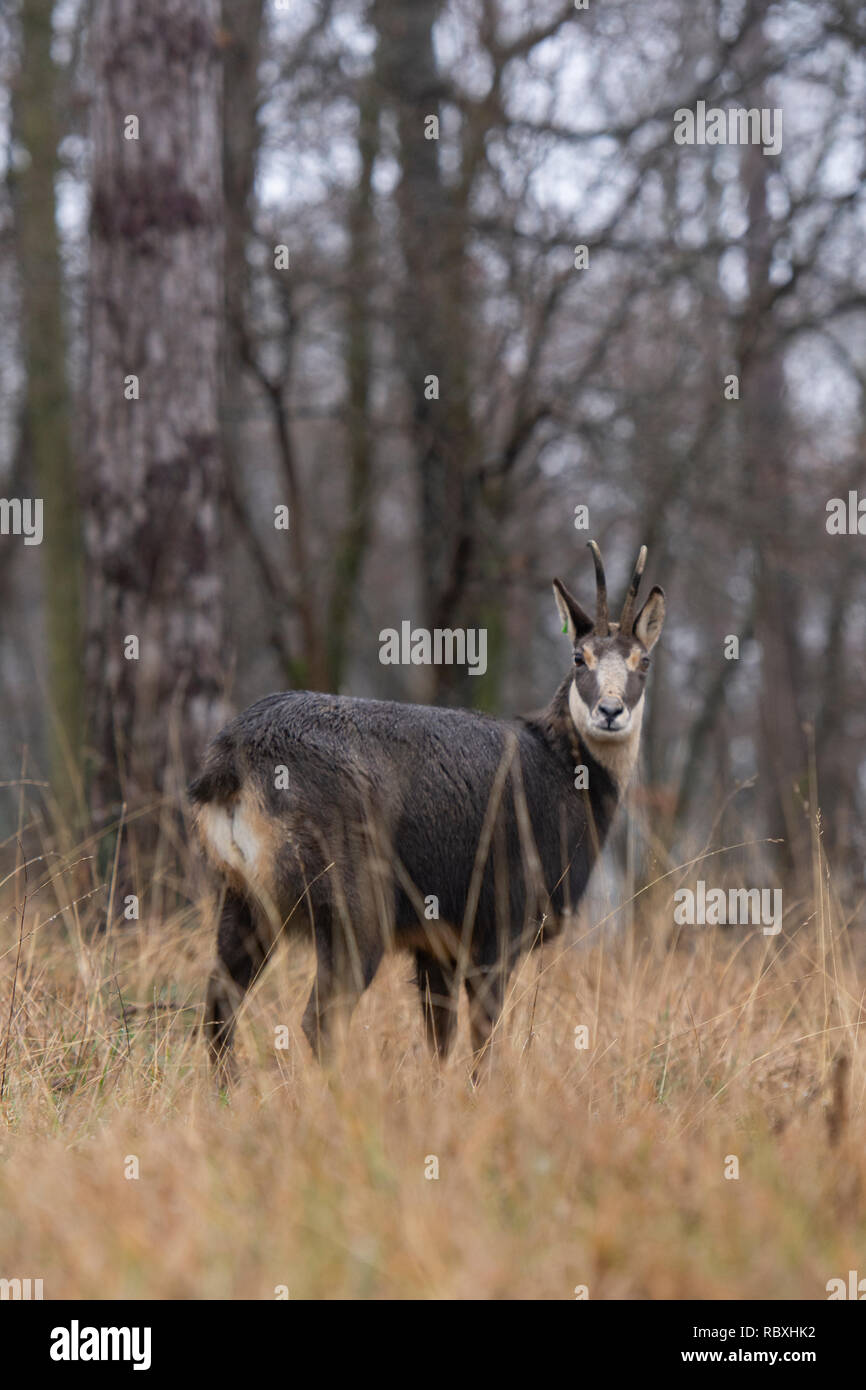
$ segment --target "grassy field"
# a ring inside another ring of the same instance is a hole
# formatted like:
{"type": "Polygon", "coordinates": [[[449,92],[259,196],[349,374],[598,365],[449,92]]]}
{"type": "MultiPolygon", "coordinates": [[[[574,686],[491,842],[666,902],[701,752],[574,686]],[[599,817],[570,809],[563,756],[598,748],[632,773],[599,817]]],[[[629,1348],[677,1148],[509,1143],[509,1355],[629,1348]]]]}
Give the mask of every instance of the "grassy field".
{"type": "Polygon", "coordinates": [[[572,1299],[582,1285],[592,1298],[826,1298],[826,1281],[866,1267],[866,1126],[862,1032],[863,933],[840,919],[822,872],[816,901],[787,906],[783,931],[775,938],[745,928],[686,928],[672,941],[670,908],[637,906],[638,943],[614,927],[584,923],[525,962],[514,977],[488,1080],[475,1091],[469,1083],[468,1028],[462,1015],[456,1055],[440,1069],[427,1056],[408,957],[390,958],[355,1015],[343,1064],[329,1081],[311,1059],[299,1027],[314,962],[303,944],[284,947],[250,999],[238,1033],[243,1078],[229,1100],[213,1093],[196,1028],[214,941],[203,905],[152,918],[119,933],[99,934],[96,899],[56,916],[44,892],[22,899],[20,872],[4,886],[10,897],[0,925],[0,1252],[2,1277],[43,1278],[45,1297],[273,1299],[281,1288],[292,1298],[572,1299]],[[289,1027],[288,1049],[273,1046],[277,1026],[289,1027]],[[589,1047],[574,1046],[579,1026],[589,1029],[589,1047]]]}

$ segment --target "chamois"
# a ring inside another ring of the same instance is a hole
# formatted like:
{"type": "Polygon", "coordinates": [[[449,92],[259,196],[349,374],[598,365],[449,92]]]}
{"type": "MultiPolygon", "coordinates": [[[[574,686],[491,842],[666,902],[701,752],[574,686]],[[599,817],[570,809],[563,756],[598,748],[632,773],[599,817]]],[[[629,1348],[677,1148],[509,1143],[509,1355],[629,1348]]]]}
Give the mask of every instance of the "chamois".
{"type": "Polygon", "coordinates": [[[541,713],[506,722],[477,712],[304,692],[273,693],[255,703],[217,734],[190,789],[198,836],[224,887],[215,965],[208,991],[203,1030],[219,1074],[227,1076],[237,1007],[283,931],[310,930],[316,948],[317,973],[301,1026],[320,1061],[330,1054],[335,1021],[346,1019],[389,948],[413,951],[429,1045],[443,1058],[454,1038],[460,982],[467,990],[473,1049],[480,1056],[502,1011],[508,975],[522,950],[550,937],[580,899],[637,759],[649,655],[663,629],[665,594],[655,586],[637,616],[634,607],[646,559],[646,546],[639,553],[618,624],[609,620],[604,569],[599,547],[590,541],[596,576],[596,616],[591,618],[558,578],[553,582],[556,605],[573,649],[573,666],[541,713]]]}

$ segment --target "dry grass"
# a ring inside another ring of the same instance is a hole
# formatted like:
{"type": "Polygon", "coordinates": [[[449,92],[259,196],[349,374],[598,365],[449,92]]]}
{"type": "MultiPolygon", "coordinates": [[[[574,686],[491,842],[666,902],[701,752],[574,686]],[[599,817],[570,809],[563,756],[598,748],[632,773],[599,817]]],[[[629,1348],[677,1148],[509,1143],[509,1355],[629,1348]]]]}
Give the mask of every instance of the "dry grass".
{"type": "MultiPolygon", "coordinates": [[[[426,1054],[408,957],[389,960],[356,1013],[342,1067],[329,1083],[311,1059],[298,1026],[312,971],[312,956],[301,944],[282,951],[251,998],[239,1032],[244,1079],[229,1103],[213,1094],[195,1028],[212,950],[212,930],[197,910],[107,936],[70,911],[43,925],[51,912],[38,895],[26,904],[0,1120],[0,1276],[43,1278],[46,1298],[273,1298],[283,1284],[294,1298],[569,1298],[584,1284],[593,1298],[824,1298],[826,1280],[862,1266],[866,1237],[866,1077],[860,1033],[863,963],[858,931],[809,906],[788,910],[782,935],[774,939],[744,928],[686,928],[680,943],[641,948],[610,929],[549,944],[515,975],[490,1077],[476,1093],[469,1086],[465,1019],[454,1058],[440,1071],[426,1054]],[[289,1025],[289,1049],[274,1048],[274,1027],[289,1025]],[[589,1026],[589,1050],[574,1048],[574,1029],[589,1026]],[[739,1158],[739,1180],[724,1178],[728,1155],[739,1158]],[[424,1178],[430,1155],[438,1159],[438,1180],[424,1178]],[[124,1176],[134,1154],[140,1177],[124,1176]]],[[[19,896],[0,923],[0,1060],[6,1034],[22,904],[19,896]]],[[[662,940],[669,929],[669,910],[655,924],[662,940]]]]}

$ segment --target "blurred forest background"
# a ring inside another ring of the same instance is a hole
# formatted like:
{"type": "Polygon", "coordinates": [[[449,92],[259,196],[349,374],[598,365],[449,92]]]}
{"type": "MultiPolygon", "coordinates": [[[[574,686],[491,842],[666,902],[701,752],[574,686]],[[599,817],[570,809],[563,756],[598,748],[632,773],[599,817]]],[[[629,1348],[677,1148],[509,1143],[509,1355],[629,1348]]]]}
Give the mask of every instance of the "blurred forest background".
{"type": "Polygon", "coordinates": [[[570,665],[549,588],[555,573],[592,602],[588,536],[599,539],[617,598],[641,541],[649,546],[648,581],[665,585],[670,613],[652,677],[636,816],[674,853],[714,840],[774,837],[783,865],[803,865],[817,783],[825,842],[839,886],[860,899],[866,858],[866,538],[826,533],[827,501],[866,487],[866,197],[866,18],[859,0],[591,0],[584,10],[562,0],[224,0],[133,0],[8,0],[0,13],[0,496],[44,498],[43,544],[0,536],[0,831],[14,838],[22,777],[51,782],[74,834],[176,796],[182,775],[229,712],[272,690],[291,686],[518,711],[543,704],[570,665]],[[489,671],[381,666],[378,632],[401,623],[488,629],[489,671]],[[697,103],[783,109],[783,151],[773,158],[756,146],[677,146],[673,112],[697,103]],[[573,526],[578,505],[589,507],[589,531],[573,526]],[[139,637],[139,660],[125,659],[127,636],[139,637]],[[724,656],[730,634],[740,637],[739,660],[724,656]],[[278,506],[289,507],[289,530],[274,526],[278,506]],[[575,246],[588,247],[588,267],[575,268],[575,246]]]}

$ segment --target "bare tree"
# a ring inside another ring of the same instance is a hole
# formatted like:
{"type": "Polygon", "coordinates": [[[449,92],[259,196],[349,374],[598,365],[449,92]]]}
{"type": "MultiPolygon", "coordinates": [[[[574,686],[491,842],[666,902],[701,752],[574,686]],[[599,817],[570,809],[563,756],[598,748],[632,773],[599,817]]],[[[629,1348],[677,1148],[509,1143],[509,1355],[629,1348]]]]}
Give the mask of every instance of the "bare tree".
{"type": "Polygon", "coordinates": [[[219,359],[222,315],[223,216],[221,183],[219,66],[216,0],[157,0],[143,8],[132,0],[97,0],[91,37],[95,91],[92,112],[93,171],[89,293],[88,453],[85,462],[88,611],[87,670],[95,810],[104,819],[117,815],[122,797],[136,808],[177,785],[167,777],[168,766],[195,756],[222,715],[221,683],[225,664],[220,546],[219,359]]]}
{"type": "Polygon", "coordinates": [[[55,185],[58,169],[60,82],[51,51],[53,0],[26,0],[21,9],[21,65],[15,90],[14,133],[27,155],[14,179],[16,240],[21,292],[23,348],[26,380],[23,420],[24,457],[29,474],[43,504],[42,558],[50,697],[49,724],[49,753],[54,784],[66,813],[71,812],[79,785],[82,699],[80,592],[80,522],[72,445],[65,328],[62,311],[62,276],[56,224],[55,185]]]}

